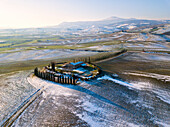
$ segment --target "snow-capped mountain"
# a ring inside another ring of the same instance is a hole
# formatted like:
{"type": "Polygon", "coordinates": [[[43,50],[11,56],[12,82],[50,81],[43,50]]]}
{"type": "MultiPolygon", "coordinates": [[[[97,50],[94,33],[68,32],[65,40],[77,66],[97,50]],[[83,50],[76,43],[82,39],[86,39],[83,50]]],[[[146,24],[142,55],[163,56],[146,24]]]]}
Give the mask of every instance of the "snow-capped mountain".
{"type": "Polygon", "coordinates": [[[136,28],[149,26],[154,25],[165,24],[170,23],[170,21],[168,20],[146,20],[142,19],[128,18],[130,19],[121,18],[113,16],[109,18],[97,21],[88,21],[70,22],[64,22],[52,28],[60,29],[60,32],[72,32],[72,34],[76,33],[81,35],[86,33],[87,34],[97,34],[95,33],[104,34],[111,33],[119,31],[126,30],[134,29],[136,28]]]}
{"type": "MultiPolygon", "coordinates": [[[[18,29],[12,29],[4,30],[8,33],[30,34],[31,32],[31,35],[35,34],[42,35],[43,37],[47,36],[60,35],[68,36],[66,35],[74,35],[81,36],[101,34],[107,34],[116,32],[121,31],[131,30],[135,31],[136,29],[140,31],[143,29],[149,29],[149,28],[153,29],[159,25],[170,24],[170,20],[147,20],[143,19],[127,18],[121,18],[113,16],[109,18],[97,21],[87,21],[69,22],[64,22],[56,26],[47,27],[43,28],[36,28],[18,29]]],[[[0,32],[1,32],[5,31],[1,29],[0,32]]]]}
{"type": "Polygon", "coordinates": [[[113,17],[115,16],[105,19],[97,21],[85,21],[71,22],[64,22],[56,26],[56,28],[85,28],[93,26],[99,26],[97,27],[102,26],[109,25],[109,24],[121,22],[126,21],[132,20],[130,19],[125,19],[117,17],[113,17]]]}

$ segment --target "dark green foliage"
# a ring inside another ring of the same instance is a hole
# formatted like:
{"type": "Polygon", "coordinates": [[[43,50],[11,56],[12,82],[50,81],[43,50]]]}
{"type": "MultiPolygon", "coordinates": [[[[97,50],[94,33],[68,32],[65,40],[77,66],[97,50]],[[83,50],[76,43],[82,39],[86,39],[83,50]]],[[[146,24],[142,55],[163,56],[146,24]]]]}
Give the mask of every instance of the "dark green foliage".
{"type": "Polygon", "coordinates": [[[55,71],[55,62],[51,62],[52,67],[52,71],[55,71]]]}
{"type": "Polygon", "coordinates": [[[38,69],[37,66],[34,70],[34,73],[37,77],[38,73],[38,69]]]}

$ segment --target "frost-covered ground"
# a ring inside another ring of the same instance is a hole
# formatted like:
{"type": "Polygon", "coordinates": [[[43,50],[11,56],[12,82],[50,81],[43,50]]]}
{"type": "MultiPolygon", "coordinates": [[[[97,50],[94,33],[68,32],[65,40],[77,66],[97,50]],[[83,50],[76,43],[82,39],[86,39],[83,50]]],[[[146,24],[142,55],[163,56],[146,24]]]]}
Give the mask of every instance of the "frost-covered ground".
{"type": "Polygon", "coordinates": [[[0,117],[0,124],[1,126],[1,122],[7,118],[8,115],[9,117],[11,113],[26,99],[36,90],[32,85],[28,83],[26,77],[30,74],[30,70],[29,72],[25,72],[21,71],[22,72],[14,72],[6,74],[1,74],[0,77],[1,82],[0,83],[0,117]]]}
{"type": "Polygon", "coordinates": [[[97,46],[93,46],[86,48],[88,49],[99,50],[103,50],[108,51],[106,50],[110,51],[112,50],[113,51],[117,49],[115,48],[120,48],[122,46],[120,45],[101,45],[97,46]]]}
{"type": "MultiPolygon", "coordinates": [[[[128,90],[132,94],[134,93],[125,87],[123,89],[126,91],[119,91],[121,86],[114,84],[106,84],[106,82],[96,80],[92,82],[84,82],[78,86],[68,85],[63,85],[42,80],[38,78],[34,77],[35,78],[28,78],[28,81],[34,86],[38,88],[44,86],[47,88],[43,93],[41,97],[40,97],[28,108],[26,110],[13,125],[14,126],[58,126],[97,126],[101,127],[106,126],[137,126],[142,125],[140,122],[148,121],[147,125],[153,125],[152,120],[147,119],[141,116],[138,109],[136,109],[137,113],[136,111],[134,115],[134,108],[133,110],[129,108],[129,102],[132,99],[137,98],[130,95],[127,97],[128,93],[129,95],[128,90]],[[119,96],[121,98],[116,98],[119,96]],[[113,96],[116,95],[116,97],[113,96]],[[140,121],[139,119],[140,116],[140,121]]],[[[146,112],[141,110],[145,114],[149,119],[150,115],[146,112]]]]}
{"type": "Polygon", "coordinates": [[[162,34],[166,32],[169,32],[170,30],[170,24],[166,25],[164,27],[160,28],[156,31],[152,32],[158,34],[162,34]]]}
{"type": "Polygon", "coordinates": [[[82,36],[74,38],[67,38],[63,39],[49,40],[34,42],[26,44],[21,45],[24,46],[32,47],[37,46],[44,46],[61,45],[80,44],[87,43],[107,41],[117,40],[126,41],[139,42],[143,41],[146,42],[150,41],[157,42],[163,42],[170,41],[170,37],[169,35],[165,35],[161,34],[153,33],[131,32],[133,33],[127,32],[116,32],[114,33],[110,32],[112,33],[102,35],[102,34],[99,35],[97,34],[93,36],[89,36],[90,34],[87,36],[82,36]]]}
{"type": "Polygon", "coordinates": [[[112,60],[106,61],[108,62],[99,63],[99,65],[103,67],[104,70],[109,72],[112,73],[116,73],[122,78],[120,79],[114,79],[108,76],[101,77],[101,81],[102,79],[106,80],[111,81],[115,83],[120,84],[129,88],[134,91],[138,91],[138,95],[137,98],[131,100],[130,103],[134,106],[135,104],[135,107],[140,107],[146,110],[152,117],[153,123],[157,124],[160,126],[165,126],[165,127],[170,125],[169,119],[170,117],[170,113],[169,109],[170,103],[170,62],[170,56],[169,54],[165,54],[143,53],[127,53],[125,54],[112,60]]]}
{"type": "Polygon", "coordinates": [[[134,53],[128,53],[123,55],[112,60],[106,61],[101,63],[97,63],[107,72],[110,72],[110,74],[107,73],[103,76],[93,80],[84,82],[77,86],[69,85],[64,85],[43,80],[36,77],[28,78],[29,83],[33,85],[37,89],[45,85],[45,90],[42,95],[31,104],[17,120],[12,126],[93,126],[91,127],[99,126],[100,127],[107,126],[169,126],[169,112],[169,96],[170,79],[169,68],[169,61],[168,56],[164,54],[160,55],[156,54],[134,53]],[[121,79],[117,77],[116,72],[121,78],[121,79]],[[153,57],[157,57],[157,59],[152,59],[153,57]],[[148,66],[146,62],[150,64],[148,66]],[[112,73],[113,75],[115,78],[112,77],[112,73]],[[162,64],[160,63],[165,62],[162,64]]]}
{"type": "Polygon", "coordinates": [[[149,49],[153,50],[157,51],[155,50],[162,51],[170,51],[170,42],[127,42],[129,43],[125,43],[124,46],[128,48],[135,49],[135,48],[144,49],[149,49]]]}
{"type": "Polygon", "coordinates": [[[160,42],[170,41],[170,36],[166,35],[159,35],[147,33],[148,34],[144,33],[127,33],[125,34],[118,39],[123,40],[125,40],[134,42],[139,41],[155,41],[153,42],[162,41],[160,42]]]}
{"type": "MultiPolygon", "coordinates": [[[[28,82],[38,89],[43,86],[45,86],[45,90],[41,96],[32,104],[28,107],[20,117],[14,122],[13,126],[77,126],[90,126],[94,127],[97,126],[101,127],[106,126],[162,126],[168,126],[169,124],[168,118],[169,118],[168,112],[168,107],[169,103],[162,99],[163,96],[159,96],[168,94],[165,90],[160,87],[156,94],[156,91],[158,88],[151,84],[152,87],[148,88],[146,84],[149,82],[145,82],[142,86],[141,82],[138,82],[142,87],[137,86],[138,84],[133,82],[129,83],[122,80],[113,78],[109,75],[106,75],[92,81],[83,82],[78,86],[69,85],[65,85],[43,80],[36,77],[28,77],[28,82]],[[155,91],[153,94],[153,89],[155,89],[155,91]],[[159,108],[163,106],[163,109],[159,108]]],[[[164,97],[168,98],[168,95],[164,97]]]]}
{"type": "Polygon", "coordinates": [[[129,52],[118,57],[97,64],[106,72],[104,76],[98,78],[90,81],[82,82],[79,86],[69,85],[65,85],[43,80],[36,77],[27,77],[30,73],[30,71],[13,72],[8,74],[0,74],[1,81],[0,90],[1,97],[0,98],[0,107],[1,121],[9,115],[30,95],[38,89],[45,85],[45,89],[41,95],[25,110],[13,124],[13,126],[21,127],[30,126],[43,126],[90,126],[94,127],[99,126],[99,127],[120,126],[169,126],[169,121],[170,115],[169,109],[170,103],[169,99],[170,87],[170,67],[169,54],[139,53],[129,52]]]}
{"type": "Polygon", "coordinates": [[[10,53],[1,53],[0,56],[0,63],[9,62],[23,61],[32,60],[39,60],[44,59],[42,60],[49,59],[66,58],[81,56],[89,56],[97,53],[93,52],[91,52],[79,51],[62,50],[52,49],[45,49],[43,50],[30,50],[18,52],[10,53]]]}

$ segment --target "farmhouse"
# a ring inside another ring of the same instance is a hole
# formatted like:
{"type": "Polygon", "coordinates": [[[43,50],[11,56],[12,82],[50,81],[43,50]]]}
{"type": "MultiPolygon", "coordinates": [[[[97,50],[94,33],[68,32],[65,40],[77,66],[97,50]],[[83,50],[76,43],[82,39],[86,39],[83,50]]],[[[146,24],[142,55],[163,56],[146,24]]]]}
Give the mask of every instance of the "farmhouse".
{"type": "Polygon", "coordinates": [[[34,73],[37,76],[44,79],[60,83],[71,84],[78,84],[78,81],[84,80],[88,80],[94,78],[99,74],[100,70],[98,67],[90,63],[85,63],[81,61],[75,63],[71,62],[67,63],[66,62],[60,63],[51,62],[51,65],[46,66],[42,69],[35,68],[34,73]]]}
{"type": "Polygon", "coordinates": [[[68,69],[75,69],[79,67],[87,65],[83,62],[81,61],[78,62],[74,63],[73,62],[69,63],[65,63],[67,64],[63,65],[63,68],[68,69]]]}

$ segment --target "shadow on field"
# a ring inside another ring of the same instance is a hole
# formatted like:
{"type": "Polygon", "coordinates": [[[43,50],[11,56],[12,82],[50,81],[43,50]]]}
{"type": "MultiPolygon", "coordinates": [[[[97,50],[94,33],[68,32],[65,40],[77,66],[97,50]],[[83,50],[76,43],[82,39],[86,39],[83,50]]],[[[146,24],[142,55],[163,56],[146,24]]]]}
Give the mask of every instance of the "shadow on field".
{"type": "Polygon", "coordinates": [[[74,85],[69,85],[61,84],[57,83],[56,85],[60,85],[60,86],[75,90],[79,91],[80,92],[85,93],[92,96],[93,97],[98,99],[99,100],[112,105],[117,107],[127,112],[131,113],[129,110],[123,107],[122,106],[115,103],[103,97],[98,94],[96,94],[96,93],[89,90],[80,86],[74,85]]]}

